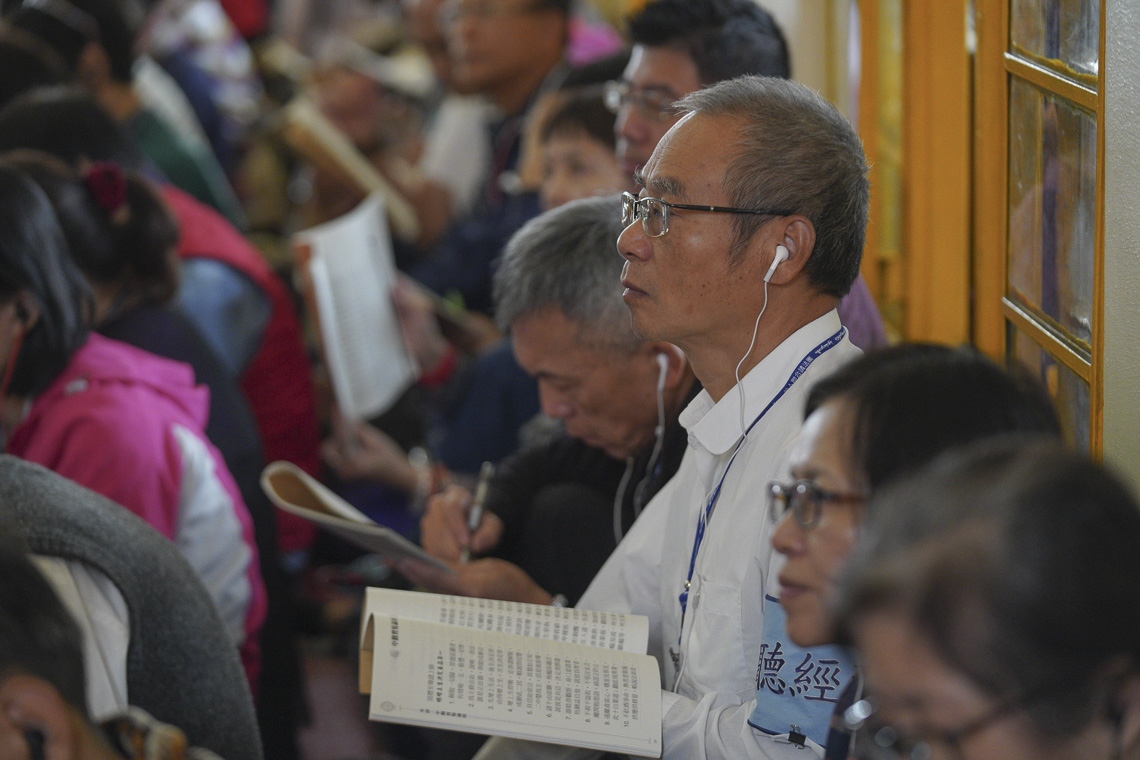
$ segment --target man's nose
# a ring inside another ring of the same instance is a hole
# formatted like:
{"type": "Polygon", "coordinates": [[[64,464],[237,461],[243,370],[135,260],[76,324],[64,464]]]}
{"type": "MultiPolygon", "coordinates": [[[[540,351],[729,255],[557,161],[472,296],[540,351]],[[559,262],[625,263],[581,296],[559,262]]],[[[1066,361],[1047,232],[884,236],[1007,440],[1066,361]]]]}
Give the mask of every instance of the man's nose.
{"type": "Polygon", "coordinates": [[[614,132],[616,137],[632,143],[640,143],[645,139],[646,129],[645,117],[631,103],[627,103],[619,110],[615,121],[614,132]]]}
{"type": "Polygon", "coordinates": [[[617,249],[619,254],[628,261],[636,259],[641,260],[648,258],[650,247],[649,239],[643,230],[641,221],[639,218],[627,226],[619,235],[617,242],[617,249]]]}

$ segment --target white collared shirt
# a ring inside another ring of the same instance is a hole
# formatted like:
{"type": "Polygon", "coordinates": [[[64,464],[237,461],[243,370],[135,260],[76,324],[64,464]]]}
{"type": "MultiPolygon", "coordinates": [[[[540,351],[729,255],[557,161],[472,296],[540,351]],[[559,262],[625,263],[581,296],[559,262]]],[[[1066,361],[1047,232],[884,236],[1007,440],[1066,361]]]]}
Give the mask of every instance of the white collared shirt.
{"type": "MultiPolygon", "coordinates": [[[[765,591],[777,585],[771,539],[773,524],[767,513],[766,484],[786,478],[789,449],[801,425],[805,401],[812,384],[860,354],[844,333],[834,346],[820,354],[790,387],[784,387],[804,358],[841,330],[838,314],[834,310],[796,331],[742,378],[746,427],[784,390],[748,435],[726,476],[696,559],[683,626],[679,596],[687,580],[698,520],[741,438],[739,387],[716,402],[703,390],[682,413],[680,421],[689,433],[689,447],[677,473],[649,504],[578,602],[578,608],[638,613],[650,617],[650,653],[658,657],[666,690],[675,685],[676,691],[663,691],[663,758],[806,758],[805,752],[779,736],[770,737],[747,725],[753,707],[762,639],[765,591]],[[678,651],[682,667],[678,681],[670,649],[678,651]]],[[[590,751],[497,740],[484,747],[477,760],[522,757],[589,757],[590,751]]],[[[823,749],[809,742],[817,757],[823,749]]]]}

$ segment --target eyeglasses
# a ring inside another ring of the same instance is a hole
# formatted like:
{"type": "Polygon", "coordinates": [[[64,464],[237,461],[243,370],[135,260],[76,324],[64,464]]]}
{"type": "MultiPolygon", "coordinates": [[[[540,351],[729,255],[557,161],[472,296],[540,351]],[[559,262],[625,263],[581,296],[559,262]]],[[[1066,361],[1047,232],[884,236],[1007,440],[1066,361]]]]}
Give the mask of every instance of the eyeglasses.
{"type": "Polygon", "coordinates": [[[794,520],[801,529],[810,530],[820,521],[823,505],[828,502],[842,504],[859,504],[866,500],[867,496],[863,494],[835,492],[826,490],[809,480],[801,479],[789,485],[773,481],[768,484],[768,498],[770,514],[774,522],[786,512],[791,511],[794,520]]]}
{"type": "Polygon", "coordinates": [[[870,700],[861,700],[855,703],[844,712],[844,721],[848,729],[855,732],[854,756],[860,760],[929,760],[934,754],[934,748],[940,746],[961,757],[961,742],[1009,715],[1014,710],[1025,704],[1025,698],[1010,698],[1000,702],[984,714],[956,729],[948,730],[924,730],[915,735],[908,735],[878,719],[874,703],[870,700]]]}
{"type": "Polygon", "coordinates": [[[465,19],[469,18],[479,21],[485,21],[501,18],[526,15],[550,8],[549,2],[543,0],[522,5],[515,5],[487,0],[477,0],[465,2],[461,0],[449,0],[438,9],[437,22],[441,28],[446,29],[465,19]]]}
{"type": "Polygon", "coordinates": [[[653,121],[662,122],[672,121],[678,115],[674,109],[675,98],[671,93],[659,90],[636,88],[625,81],[609,81],[604,84],[603,99],[607,109],[616,114],[630,104],[645,116],[653,121]]]}
{"type": "Polygon", "coordinates": [[[660,199],[651,197],[640,198],[628,192],[622,192],[622,227],[627,227],[640,220],[645,234],[650,237],[660,237],[666,234],[669,228],[670,210],[677,209],[704,212],[746,214],[776,216],[784,216],[794,213],[789,211],[758,209],[749,209],[730,207],[670,203],[660,199]]]}

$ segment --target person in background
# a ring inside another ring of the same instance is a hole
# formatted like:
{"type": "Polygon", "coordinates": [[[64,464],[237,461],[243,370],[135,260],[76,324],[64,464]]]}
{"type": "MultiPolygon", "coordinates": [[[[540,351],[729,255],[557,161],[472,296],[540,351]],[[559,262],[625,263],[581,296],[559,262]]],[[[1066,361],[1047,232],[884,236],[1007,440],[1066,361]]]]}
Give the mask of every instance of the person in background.
{"type": "Polygon", "coordinates": [[[410,579],[439,592],[548,604],[557,597],[563,604],[575,602],[649,500],[673,476],[684,450],[685,434],[676,419],[682,407],[699,389],[680,351],[665,342],[641,342],[631,331],[626,311],[613,284],[621,265],[609,248],[621,225],[612,198],[574,201],[537,217],[511,239],[496,277],[496,308],[520,364],[537,381],[544,414],[563,423],[565,434],[506,459],[490,483],[484,520],[473,534],[466,528],[471,492],[458,486],[431,500],[421,524],[422,544],[435,556],[456,564],[464,547],[487,558],[456,566],[454,574],[437,573],[414,562],[399,567],[410,579]]]}
{"type": "MultiPolygon", "coordinates": [[[[611,248],[621,226],[615,197],[576,200],[539,216],[523,227],[509,242],[495,280],[496,311],[520,365],[536,380],[544,414],[562,423],[565,433],[526,448],[503,461],[489,484],[484,517],[473,535],[467,528],[472,490],[455,485],[429,500],[420,528],[424,549],[452,564],[455,573],[442,573],[416,562],[399,563],[395,568],[417,585],[442,593],[563,606],[574,603],[649,501],[672,477],[685,450],[686,434],[677,419],[682,407],[700,390],[681,352],[668,343],[640,341],[633,333],[616,282],[622,264],[611,248]],[[476,556],[468,564],[459,562],[464,547],[476,556]]],[[[406,458],[382,455],[392,449],[376,443],[374,430],[353,446],[336,450],[330,460],[342,473],[348,466],[361,475],[375,477],[406,458]]]]}
{"type": "Polygon", "coordinates": [[[490,161],[490,147],[485,138],[487,126],[492,116],[492,109],[486,100],[472,94],[466,84],[455,76],[445,31],[440,20],[445,0],[402,0],[409,35],[427,55],[438,85],[436,100],[429,109],[426,120],[423,150],[418,167],[426,176],[447,186],[452,219],[461,219],[471,212],[479,196],[490,161]]]}
{"type": "Polygon", "coordinates": [[[217,161],[228,174],[233,171],[249,129],[259,114],[263,88],[256,72],[250,47],[240,35],[217,0],[160,0],[151,5],[140,25],[135,45],[140,54],[139,61],[150,61],[173,78],[193,109],[193,118],[201,126],[217,161]]]}
{"type": "MultiPolygon", "coordinates": [[[[157,187],[179,225],[178,254],[182,264],[178,304],[240,386],[254,416],[267,461],[288,460],[316,477],[320,467],[315,395],[296,310],[289,292],[258,251],[220,215],[167,183],[157,187]]],[[[109,161],[134,172],[141,168],[141,160],[130,138],[88,94],[74,88],[61,87],[27,92],[0,113],[0,150],[39,149],[73,166],[83,161],[109,161]]],[[[300,553],[311,543],[315,530],[310,522],[278,512],[280,547],[285,553],[300,553]]]]}
{"type": "MultiPolygon", "coordinates": [[[[33,180],[7,163],[0,167],[0,306],[0,418],[7,452],[51,469],[115,501],[140,516],[177,545],[206,585],[242,658],[251,687],[256,686],[260,662],[258,636],[265,614],[265,595],[249,513],[222,458],[202,434],[208,403],[206,389],[194,385],[192,369],[89,332],[93,311],[92,295],[70,258],[64,236],[46,195],[33,180]]],[[[109,207],[126,193],[109,181],[99,189],[109,207]]]]}
{"type": "MultiPolygon", "coordinates": [[[[768,488],[768,504],[777,523],[771,544],[786,560],[780,575],[779,605],[785,616],[788,637],[795,646],[784,645],[783,669],[771,664],[758,673],[755,725],[764,729],[764,704],[781,683],[793,682],[805,648],[837,643],[831,624],[828,605],[835,595],[837,580],[865,525],[873,517],[878,504],[873,497],[895,480],[916,472],[944,452],[998,435],[1060,437],[1060,423],[1044,389],[1023,371],[1006,371],[972,349],[931,345],[903,344],[863,356],[814,385],[806,403],[804,425],[790,457],[790,481],[774,481],[768,488]]],[[[864,684],[856,677],[837,700],[824,750],[824,760],[846,760],[852,751],[852,735],[843,727],[843,711],[861,696],[864,684]]]]}
{"type": "Polygon", "coordinates": [[[8,19],[12,26],[38,37],[64,60],[72,75],[136,140],[144,154],[169,181],[226,216],[236,227],[245,228],[244,215],[227,178],[208,148],[191,146],[153,112],[145,108],[133,87],[134,35],[121,9],[111,0],[53,0],[43,3],[20,5],[8,19]]]}
{"type": "Polygon", "coordinates": [[[847,712],[865,742],[856,742],[859,755],[876,758],[957,757],[967,760],[1134,760],[1140,757],[1140,563],[1140,505],[1123,483],[1084,455],[1065,451],[1053,441],[1027,446],[1024,441],[998,441],[952,455],[878,497],[860,543],[839,585],[835,616],[841,633],[858,647],[870,697],[847,712]]]}
{"type": "Polygon", "coordinates": [[[303,696],[295,633],[289,614],[289,597],[279,555],[274,509],[259,485],[265,459],[255,421],[235,381],[184,314],[169,305],[178,285],[177,224],[157,192],[141,177],[123,172],[114,164],[89,164],[80,172],[45,154],[27,150],[6,154],[4,158],[32,178],[47,193],[65,235],[71,255],[91,287],[95,298],[95,327],[99,333],[157,355],[191,365],[196,381],[209,388],[209,413],[204,432],[221,453],[251,514],[257,544],[259,565],[267,596],[266,620],[260,635],[262,668],[260,674],[257,709],[264,744],[274,757],[296,756],[292,728],[303,696]],[[109,209],[99,205],[109,197],[100,187],[107,184],[121,186],[125,200],[119,209],[109,209]]]}
{"type": "Polygon", "coordinates": [[[186,747],[186,738],[178,728],[164,724],[137,708],[95,725],[87,710],[81,630],[31,560],[14,528],[0,522],[0,714],[0,755],[9,760],[45,758],[49,760],[218,760],[218,756],[208,750],[186,747]]]}
{"type": "Polygon", "coordinates": [[[491,287],[494,263],[512,234],[540,211],[536,193],[513,193],[504,184],[503,177],[512,177],[519,160],[522,132],[528,113],[541,92],[555,88],[564,74],[564,54],[569,32],[569,0],[450,0],[441,8],[456,80],[461,82],[464,91],[485,96],[496,108],[498,117],[490,126],[485,139],[490,146],[490,162],[481,195],[469,217],[457,221],[436,245],[422,254],[421,260],[407,270],[412,276],[439,294],[458,293],[467,309],[486,312],[491,309],[491,287]]]}
{"type": "MultiPolygon", "coordinates": [[[[680,118],[672,104],[697,89],[743,75],[791,77],[791,64],[784,35],[771,15],[752,0],[654,0],[630,18],[628,28],[633,47],[631,58],[621,79],[611,83],[606,97],[616,114],[617,156],[629,175],[645,164],[661,138],[680,118]]],[[[839,303],[840,321],[849,329],[851,342],[866,351],[886,345],[886,335],[878,309],[861,275],[839,303]]]]}
{"type": "Polygon", "coordinates": [[[601,88],[581,88],[568,92],[566,100],[550,114],[541,130],[542,172],[540,195],[544,209],[554,208],[572,200],[615,193],[634,189],[629,176],[622,169],[614,154],[613,115],[606,106],[601,88]]]}

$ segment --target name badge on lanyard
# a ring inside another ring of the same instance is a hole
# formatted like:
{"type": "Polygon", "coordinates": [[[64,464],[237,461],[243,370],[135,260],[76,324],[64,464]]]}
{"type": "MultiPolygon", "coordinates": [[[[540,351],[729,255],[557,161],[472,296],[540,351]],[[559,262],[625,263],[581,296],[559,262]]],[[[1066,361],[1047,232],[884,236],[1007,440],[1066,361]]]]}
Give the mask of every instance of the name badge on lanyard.
{"type": "Polygon", "coordinates": [[[764,417],[767,413],[803,375],[815,360],[837,345],[846,333],[846,328],[841,327],[838,331],[811,350],[795,368],[784,385],[744,431],[716,485],[710,493],[706,505],[698,514],[697,526],[687,575],[678,597],[681,609],[681,617],[676,648],[670,647],[669,652],[674,668],[673,691],[677,690],[683,668],[681,644],[691,588],[697,560],[707,527],[718,501],[727,476],[748,435],[764,417]]]}

